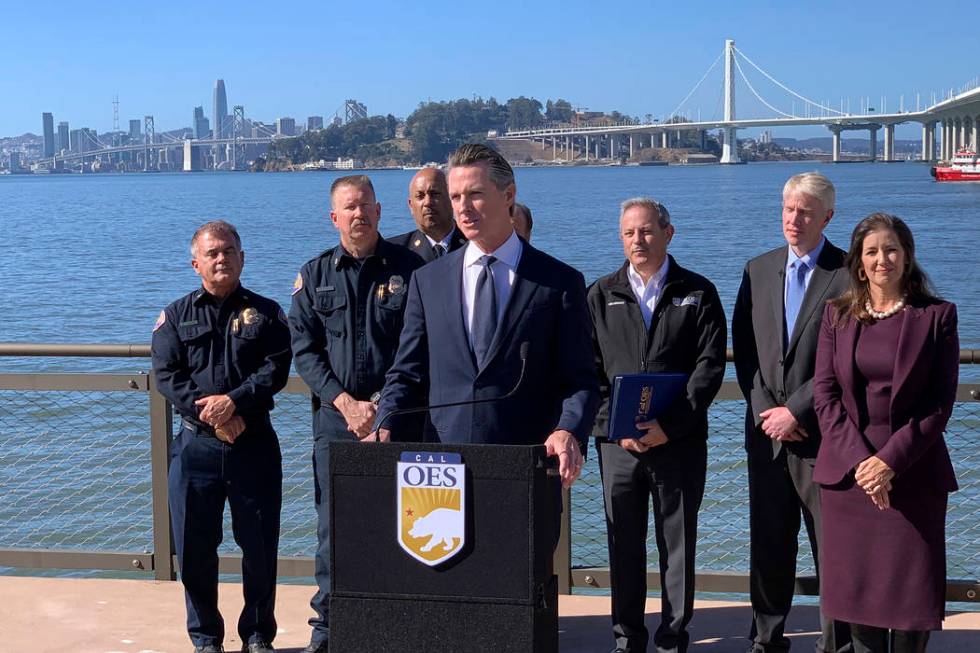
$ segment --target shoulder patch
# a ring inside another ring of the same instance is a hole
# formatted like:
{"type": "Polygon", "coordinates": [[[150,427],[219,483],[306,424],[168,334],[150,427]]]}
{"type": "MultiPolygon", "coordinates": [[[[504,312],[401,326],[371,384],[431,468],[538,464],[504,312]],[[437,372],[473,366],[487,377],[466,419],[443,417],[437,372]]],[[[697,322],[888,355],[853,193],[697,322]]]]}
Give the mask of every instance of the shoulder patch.
{"type": "Polygon", "coordinates": [[[303,288],[303,281],[301,273],[298,272],[294,281],[293,288],[291,295],[295,295],[298,292],[303,288]]]}
{"type": "Polygon", "coordinates": [[[166,323],[166,316],[165,311],[161,311],[153,328],[153,332],[157,331],[160,328],[166,323]]]}

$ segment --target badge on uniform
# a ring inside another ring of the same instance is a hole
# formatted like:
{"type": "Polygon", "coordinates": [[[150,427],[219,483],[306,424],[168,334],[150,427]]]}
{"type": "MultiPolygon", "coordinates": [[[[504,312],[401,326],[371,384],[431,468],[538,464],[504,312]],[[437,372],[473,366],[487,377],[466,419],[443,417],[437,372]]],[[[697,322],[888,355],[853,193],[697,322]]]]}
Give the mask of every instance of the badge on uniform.
{"type": "Polygon", "coordinates": [[[165,311],[161,311],[153,328],[153,332],[155,332],[163,326],[166,322],[166,318],[165,311]]]}
{"type": "Polygon", "coordinates": [[[462,462],[460,454],[440,452],[402,452],[397,467],[397,493],[398,515],[396,529],[399,544],[404,551],[423,564],[435,566],[455,556],[463,549],[465,542],[465,466],[462,462]]]}
{"type": "Polygon", "coordinates": [[[241,313],[241,318],[242,324],[247,325],[251,325],[257,323],[259,320],[259,314],[255,308],[250,307],[244,309],[241,313]]]}
{"type": "Polygon", "coordinates": [[[398,295],[405,291],[404,279],[399,275],[394,275],[390,277],[388,284],[388,291],[393,295],[398,295]]]}
{"type": "Polygon", "coordinates": [[[303,281],[301,273],[297,273],[296,277],[294,281],[293,288],[291,295],[295,295],[298,292],[303,288],[303,281]]]}
{"type": "Polygon", "coordinates": [[[672,303],[676,306],[689,306],[687,305],[698,306],[700,303],[700,296],[693,294],[687,296],[682,298],[678,297],[673,298],[672,303]]]}

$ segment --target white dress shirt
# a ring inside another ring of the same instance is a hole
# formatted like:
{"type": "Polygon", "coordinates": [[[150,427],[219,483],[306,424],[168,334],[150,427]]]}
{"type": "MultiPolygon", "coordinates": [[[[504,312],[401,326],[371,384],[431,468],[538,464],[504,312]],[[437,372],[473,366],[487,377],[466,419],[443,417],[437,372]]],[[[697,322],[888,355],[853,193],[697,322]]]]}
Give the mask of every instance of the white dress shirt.
{"type": "Polygon", "coordinates": [[[631,288],[638,302],[646,328],[649,329],[651,324],[653,311],[660,297],[663,284],[669,265],[669,259],[665,258],[663,263],[657,271],[650,277],[649,281],[645,283],[640,275],[630,263],[627,273],[631,288]]]}
{"type": "Polygon", "coordinates": [[[441,240],[437,241],[424,232],[423,234],[434,251],[436,245],[441,245],[443,248],[443,254],[449,253],[452,239],[455,233],[455,229],[451,229],[447,235],[441,240]]]}
{"type": "Polygon", "coordinates": [[[516,269],[524,247],[516,233],[512,234],[495,252],[483,252],[474,241],[469,241],[464,252],[462,286],[464,316],[470,346],[473,347],[473,323],[476,286],[484,267],[480,259],[488,253],[497,259],[491,268],[496,292],[498,327],[506,307],[516,278],[516,269]]]}

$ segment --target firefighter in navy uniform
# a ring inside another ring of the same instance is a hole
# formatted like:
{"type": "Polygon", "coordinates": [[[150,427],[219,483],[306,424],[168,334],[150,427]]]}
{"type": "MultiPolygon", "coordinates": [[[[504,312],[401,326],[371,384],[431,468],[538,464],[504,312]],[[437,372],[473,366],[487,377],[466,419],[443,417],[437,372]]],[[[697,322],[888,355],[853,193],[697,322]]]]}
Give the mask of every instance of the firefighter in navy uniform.
{"type": "Polygon", "coordinates": [[[171,402],[181,417],[181,428],[170,447],[169,502],[180,571],[185,590],[188,631],[197,653],[217,653],[223,650],[224,624],[218,609],[218,546],[222,539],[222,519],[226,499],[230,504],[234,537],[242,552],[244,606],[237,626],[245,652],[268,653],[277,630],[274,612],[282,487],[281,456],[277,437],[269,418],[274,395],[286,385],[291,359],[288,325],[279,304],[243,288],[239,280],[244,261],[239,235],[233,226],[220,220],[200,226],[191,241],[192,266],[202,279],[202,287],[169,305],[160,315],[153,332],[152,353],[156,389],[171,402]]]}
{"type": "MultiPolygon", "coordinates": [[[[312,632],[308,653],[327,653],[329,630],[329,508],[328,443],[333,440],[368,440],[377,409],[373,400],[384,386],[384,376],[394,359],[398,345],[407,292],[412,273],[425,262],[411,250],[385,241],[377,234],[381,210],[368,176],[354,175],[336,179],[331,188],[331,220],[339,232],[340,244],[306,263],[296,277],[288,320],[297,371],[311,389],[314,407],[313,427],[314,443],[313,460],[318,543],[314,566],[318,589],[310,603],[316,614],[310,621],[312,632]]],[[[416,434],[420,440],[423,421],[418,419],[416,434]]]]}

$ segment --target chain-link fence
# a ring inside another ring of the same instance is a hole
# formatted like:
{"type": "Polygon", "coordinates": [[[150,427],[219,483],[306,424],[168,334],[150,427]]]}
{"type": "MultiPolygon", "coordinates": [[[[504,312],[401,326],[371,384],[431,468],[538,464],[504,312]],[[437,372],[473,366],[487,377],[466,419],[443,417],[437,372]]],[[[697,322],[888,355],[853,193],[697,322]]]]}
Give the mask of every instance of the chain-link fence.
{"type": "Polygon", "coordinates": [[[136,392],[0,391],[0,548],[79,549],[150,552],[152,548],[151,474],[148,394],[136,392]]]}
{"type": "MultiPolygon", "coordinates": [[[[709,412],[709,430],[708,466],[705,495],[699,515],[697,569],[702,572],[748,573],[749,543],[748,486],[744,445],[744,401],[715,401],[709,412]]],[[[975,506],[980,505],[980,402],[960,402],[955,405],[945,438],[958,477],[959,491],[950,495],[947,517],[947,566],[949,578],[976,579],[980,568],[980,520],[975,506]]],[[[580,568],[607,567],[608,557],[603,500],[597,460],[593,450],[580,478],[572,490],[572,566],[580,568]]],[[[811,575],[816,572],[805,528],[801,525],[799,542],[798,575],[811,575]]],[[[651,527],[647,544],[649,569],[658,569],[655,535],[651,527]]]]}
{"type": "MultiPolygon", "coordinates": [[[[705,494],[699,514],[697,565],[698,571],[748,573],[749,555],[748,487],[744,444],[744,401],[715,401],[709,412],[708,464],[705,494]]],[[[572,491],[572,567],[605,567],[609,565],[603,501],[597,457],[590,451],[590,458],[572,491]]],[[[805,529],[801,528],[798,573],[802,575],[815,573],[805,529]]],[[[657,551],[654,530],[651,526],[648,536],[648,568],[658,569],[657,551]]]]}
{"type": "MultiPolygon", "coordinates": [[[[314,505],[312,458],[312,428],[311,403],[308,395],[296,393],[280,393],[276,398],[276,407],[272,415],[273,425],[278,434],[282,456],[283,478],[283,502],[279,554],[284,557],[313,557],[316,549],[316,515],[314,505]]],[[[224,518],[225,537],[219,550],[223,553],[238,552],[232,536],[230,510],[226,507],[224,518]]],[[[174,432],[180,427],[175,425],[174,432]]]]}
{"type": "MultiPolygon", "coordinates": [[[[145,391],[7,390],[0,392],[0,549],[39,549],[152,552],[153,531],[149,394],[145,391]]],[[[745,573],[748,569],[748,497],[743,435],[744,401],[721,400],[711,407],[707,487],[700,515],[697,568],[703,572],[745,573]]],[[[305,393],[281,392],[273,418],[283,453],[283,503],[280,554],[284,557],[311,557],[317,547],[311,461],[312,442],[310,400],[305,393]]],[[[980,494],[980,401],[957,402],[946,437],[961,489],[950,496],[947,524],[948,575],[952,579],[976,579],[980,568],[980,521],[975,510],[980,494]]],[[[572,568],[608,566],[605,522],[600,481],[594,447],[582,475],[571,493],[572,568]]],[[[800,540],[800,575],[813,574],[813,560],[803,531],[800,540]]],[[[237,551],[227,510],[222,553],[237,551]]],[[[649,567],[657,569],[656,548],[651,528],[649,567]]]]}

